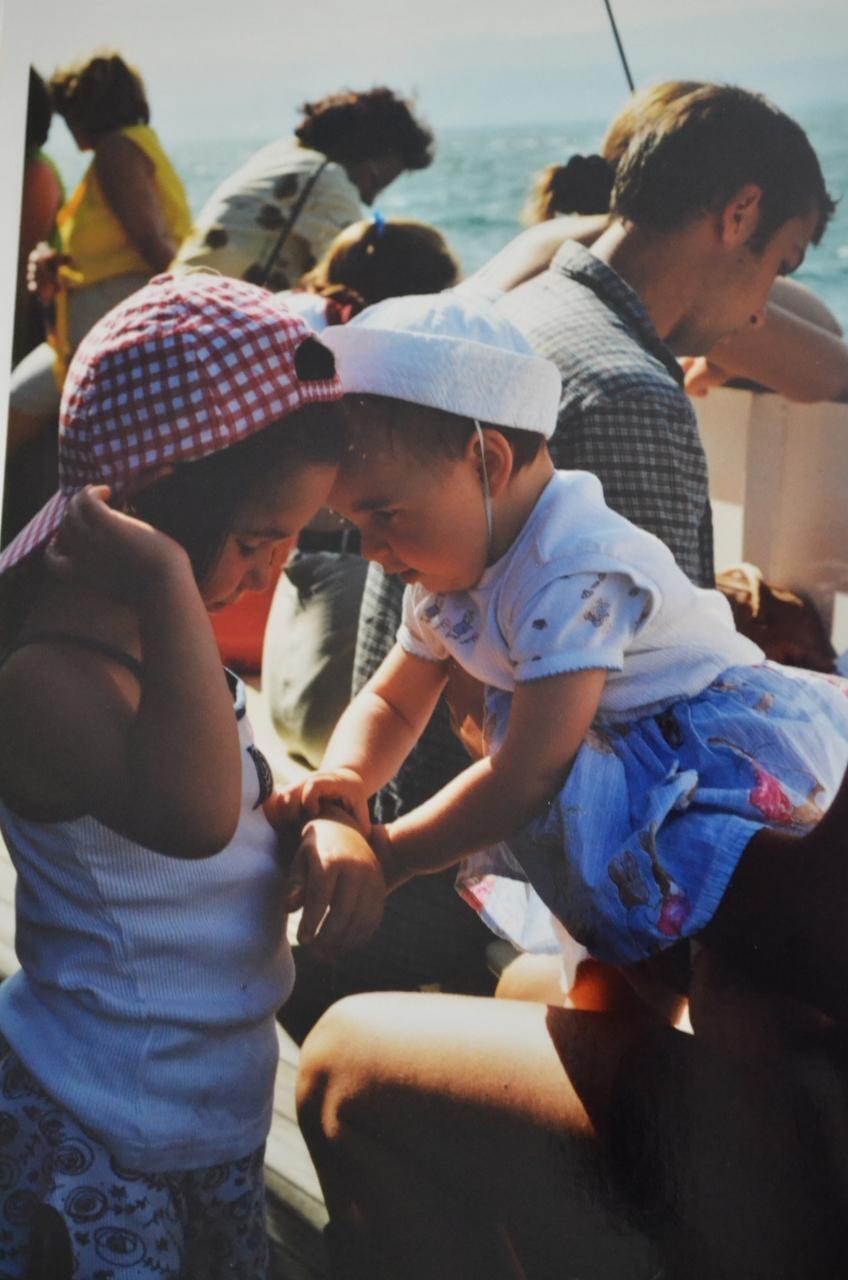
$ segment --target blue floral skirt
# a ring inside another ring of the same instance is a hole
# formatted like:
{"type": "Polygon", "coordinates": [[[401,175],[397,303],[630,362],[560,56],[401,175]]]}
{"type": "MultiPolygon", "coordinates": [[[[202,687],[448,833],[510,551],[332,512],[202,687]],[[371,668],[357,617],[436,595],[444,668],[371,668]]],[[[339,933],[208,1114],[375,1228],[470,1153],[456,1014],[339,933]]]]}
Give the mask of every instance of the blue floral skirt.
{"type": "MultiPolygon", "coordinates": [[[[595,958],[620,965],[638,961],[702,930],[715,913],[743,850],[764,825],[800,834],[815,824],[829,805],[848,765],[848,681],[767,663],[760,666],[728,669],[697,697],[673,704],[658,714],[627,721],[598,718],[584,741],[563,788],[540,817],[507,842],[464,861],[458,881],[459,890],[493,929],[526,950],[551,950],[550,914],[595,958]],[[515,882],[528,881],[533,894],[515,882]]],[[[485,737],[490,752],[503,740],[512,694],[487,690],[485,737]]]]}

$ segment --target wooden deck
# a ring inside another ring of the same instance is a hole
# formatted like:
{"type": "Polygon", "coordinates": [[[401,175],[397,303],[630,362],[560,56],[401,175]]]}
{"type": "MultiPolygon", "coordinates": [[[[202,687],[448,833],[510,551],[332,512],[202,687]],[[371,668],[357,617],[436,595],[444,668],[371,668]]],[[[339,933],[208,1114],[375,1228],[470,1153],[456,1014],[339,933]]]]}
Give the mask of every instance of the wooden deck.
{"type": "Polygon", "coordinates": [[[266,1181],[268,1196],[268,1221],[272,1255],[271,1280],[324,1280],[328,1275],[320,1232],[328,1219],[317,1178],[295,1118],[294,1109],[294,1084],[297,1067],[297,1048],[280,1028],[280,1058],[275,1090],[274,1118],[266,1150],[266,1181]]]}

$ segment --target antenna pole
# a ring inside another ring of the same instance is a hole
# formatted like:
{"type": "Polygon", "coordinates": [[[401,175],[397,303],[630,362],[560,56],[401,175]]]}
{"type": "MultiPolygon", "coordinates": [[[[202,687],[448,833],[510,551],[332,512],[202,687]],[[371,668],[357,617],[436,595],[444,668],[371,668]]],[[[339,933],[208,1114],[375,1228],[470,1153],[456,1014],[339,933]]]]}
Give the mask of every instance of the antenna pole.
{"type": "Polygon", "coordinates": [[[625,53],[613,13],[610,0],[604,0],[604,2],[623,68],[630,91],[635,93],[635,85],[630,71],[625,53]]]}

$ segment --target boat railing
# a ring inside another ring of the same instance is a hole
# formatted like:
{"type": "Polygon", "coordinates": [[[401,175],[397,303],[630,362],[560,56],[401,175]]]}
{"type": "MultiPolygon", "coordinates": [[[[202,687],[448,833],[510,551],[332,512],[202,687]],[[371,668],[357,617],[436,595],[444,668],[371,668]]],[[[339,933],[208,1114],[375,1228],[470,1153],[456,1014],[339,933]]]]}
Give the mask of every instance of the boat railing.
{"type": "Polygon", "coordinates": [[[776,395],[721,388],[694,402],[708,460],[715,532],[715,558],[717,569],[745,560],[756,565],[770,584],[808,597],[819,613],[839,655],[848,648],[848,404],[795,404],[776,395]]]}

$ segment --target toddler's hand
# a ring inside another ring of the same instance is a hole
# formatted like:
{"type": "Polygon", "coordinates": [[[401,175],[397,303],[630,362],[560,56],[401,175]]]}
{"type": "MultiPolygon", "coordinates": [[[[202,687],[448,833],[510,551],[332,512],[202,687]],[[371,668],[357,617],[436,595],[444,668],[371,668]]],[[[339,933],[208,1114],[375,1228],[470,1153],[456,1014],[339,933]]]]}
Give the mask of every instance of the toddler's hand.
{"type": "Polygon", "coordinates": [[[284,830],[294,824],[301,826],[304,820],[303,815],[301,794],[303,783],[298,782],[283,788],[276,788],[272,794],[265,802],[263,806],[265,814],[272,827],[279,832],[284,830]]]}
{"type": "Polygon", "coordinates": [[[303,909],[297,937],[300,944],[313,944],[317,954],[330,958],[339,951],[363,944],[375,931],[381,919],[386,890],[380,863],[361,834],[345,822],[322,818],[308,823],[290,871],[286,904],[289,911],[303,909]]]}
{"type": "Polygon", "coordinates": [[[61,525],[45,552],[45,561],[49,568],[60,577],[81,583],[125,602],[134,602],[151,584],[159,581],[163,575],[176,570],[184,572],[188,565],[187,553],[173,540],[144,522],[112,509],[108,504],[110,489],[104,485],[88,485],[73,496],[61,525]]]}
{"type": "Polygon", "coordinates": [[[334,771],[318,772],[310,776],[302,783],[300,797],[304,812],[311,818],[318,818],[329,804],[342,808],[352,817],[363,834],[367,837],[372,829],[367,795],[361,778],[352,769],[341,768],[334,771]]]}
{"type": "Polygon", "coordinates": [[[297,792],[297,787],[276,790],[263,802],[262,808],[266,818],[277,835],[277,856],[280,863],[288,873],[300,844],[302,823],[299,799],[290,797],[289,792],[297,792]]]}

